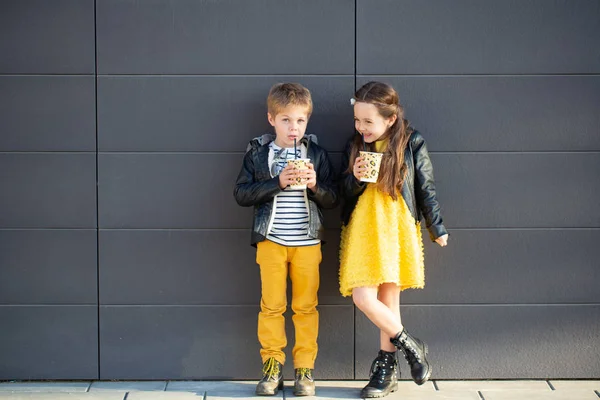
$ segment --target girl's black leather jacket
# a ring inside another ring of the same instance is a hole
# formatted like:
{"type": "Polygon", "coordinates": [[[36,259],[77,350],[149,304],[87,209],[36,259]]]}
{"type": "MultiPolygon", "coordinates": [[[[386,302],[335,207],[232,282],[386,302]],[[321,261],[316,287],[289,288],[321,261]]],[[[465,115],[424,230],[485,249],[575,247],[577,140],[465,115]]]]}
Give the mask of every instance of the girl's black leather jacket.
{"type": "MultiPolygon", "coordinates": [[[[244,158],[242,167],[236,181],[233,195],[240,206],[254,206],[254,216],[251,243],[254,247],[257,243],[266,239],[268,227],[273,209],[273,198],[283,190],[279,186],[279,177],[271,177],[268,163],[269,149],[269,143],[275,139],[275,135],[266,134],[250,141],[244,158]]],[[[307,133],[299,142],[307,147],[307,156],[314,165],[317,176],[317,189],[316,193],[309,189],[307,191],[309,214],[309,222],[308,235],[315,239],[322,239],[323,227],[323,220],[321,209],[333,208],[337,204],[338,198],[337,188],[334,182],[335,175],[326,150],[316,144],[316,136],[307,133]]]]}
{"type": "MultiPolygon", "coordinates": [[[[443,224],[439,204],[437,200],[432,166],[425,141],[421,134],[415,130],[411,135],[404,156],[408,171],[401,190],[401,194],[416,222],[424,218],[432,241],[448,233],[443,224]]],[[[342,208],[342,220],[344,225],[348,224],[359,197],[366,188],[366,183],[359,182],[352,173],[347,172],[353,135],[347,143],[342,159],[340,184],[340,193],[345,202],[342,208]]]]}

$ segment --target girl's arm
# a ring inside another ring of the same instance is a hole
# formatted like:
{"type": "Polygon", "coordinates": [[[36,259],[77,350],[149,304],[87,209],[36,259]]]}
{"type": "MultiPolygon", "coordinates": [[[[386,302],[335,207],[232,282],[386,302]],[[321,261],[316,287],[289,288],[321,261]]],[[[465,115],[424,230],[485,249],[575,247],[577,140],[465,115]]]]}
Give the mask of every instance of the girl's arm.
{"type": "Polygon", "coordinates": [[[255,167],[250,151],[246,153],[241,170],[237,178],[234,190],[234,196],[237,202],[241,206],[253,206],[271,201],[281,190],[279,183],[279,177],[275,177],[265,181],[257,182],[254,181],[254,175],[255,167]]]}
{"type": "Polygon", "coordinates": [[[322,154],[319,160],[319,164],[315,166],[317,177],[316,191],[311,190],[307,190],[308,196],[309,199],[315,201],[319,207],[326,209],[332,208],[336,206],[338,201],[338,197],[337,188],[334,181],[334,173],[332,165],[326,150],[322,149],[322,154]]]}
{"type": "Polygon", "coordinates": [[[347,143],[342,156],[341,172],[339,182],[341,196],[347,199],[359,196],[366,188],[366,183],[358,181],[352,172],[347,172],[352,144],[353,143],[354,135],[347,143]]]}
{"type": "Polygon", "coordinates": [[[415,193],[418,205],[425,219],[427,228],[433,241],[442,236],[448,234],[444,226],[439,204],[437,199],[432,165],[424,138],[416,131],[412,140],[413,154],[415,169],[415,193]]]}

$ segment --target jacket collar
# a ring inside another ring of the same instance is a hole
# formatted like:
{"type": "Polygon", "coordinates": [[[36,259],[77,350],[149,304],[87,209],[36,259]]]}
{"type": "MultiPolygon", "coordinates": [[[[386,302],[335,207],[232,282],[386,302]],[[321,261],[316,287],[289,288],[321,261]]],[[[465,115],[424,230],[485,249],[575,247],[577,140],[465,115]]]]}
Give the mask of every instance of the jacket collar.
{"type": "MultiPolygon", "coordinates": [[[[276,135],[268,133],[259,136],[254,138],[247,144],[246,152],[250,151],[253,148],[257,148],[262,146],[266,146],[272,142],[276,139],[276,135]]],[[[311,133],[306,133],[300,141],[300,144],[304,144],[304,145],[308,146],[309,142],[314,144],[318,144],[318,139],[316,135],[311,133]]]]}

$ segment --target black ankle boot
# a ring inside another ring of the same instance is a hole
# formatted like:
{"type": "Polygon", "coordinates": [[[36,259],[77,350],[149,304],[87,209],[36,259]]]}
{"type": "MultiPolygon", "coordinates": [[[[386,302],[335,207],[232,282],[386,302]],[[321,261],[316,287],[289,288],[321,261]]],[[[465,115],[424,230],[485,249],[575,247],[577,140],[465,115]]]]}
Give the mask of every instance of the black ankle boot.
{"type": "Polygon", "coordinates": [[[282,364],[273,358],[268,358],[263,365],[263,376],[256,388],[255,393],[259,396],[273,396],[277,394],[278,390],[282,390],[283,388],[282,364]]]}
{"type": "Polygon", "coordinates": [[[397,390],[398,386],[397,382],[399,371],[397,367],[397,362],[395,353],[386,352],[382,350],[380,350],[377,357],[372,363],[370,373],[370,381],[362,390],[360,394],[361,398],[374,398],[383,397],[397,390]]]}
{"type": "Polygon", "coordinates": [[[393,344],[404,353],[405,358],[410,366],[412,378],[416,384],[421,385],[428,381],[431,375],[431,366],[426,358],[428,351],[427,345],[419,339],[412,336],[405,329],[395,337],[390,339],[393,344]]]}

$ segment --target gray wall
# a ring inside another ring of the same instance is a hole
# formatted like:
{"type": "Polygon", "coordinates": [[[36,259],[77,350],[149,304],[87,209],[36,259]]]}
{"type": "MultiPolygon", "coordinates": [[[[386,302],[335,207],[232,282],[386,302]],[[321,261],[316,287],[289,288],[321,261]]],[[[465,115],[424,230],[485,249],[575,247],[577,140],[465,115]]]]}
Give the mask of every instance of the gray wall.
{"type": "MultiPolygon", "coordinates": [[[[404,323],[429,343],[436,378],[599,378],[600,366],[600,251],[595,242],[600,229],[600,112],[600,1],[384,0],[131,1],[121,0],[3,0],[0,7],[0,347],[0,379],[110,379],[259,378],[260,370],[255,324],[261,287],[253,250],[248,244],[252,210],[237,207],[231,193],[247,140],[269,129],[264,103],[269,86],[279,81],[298,81],[308,86],[314,94],[315,112],[309,124],[338,164],[342,143],[352,131],[352,110],[348,101],[356,86],[375,78],[398,88],[409,119],[426,135],[432,154],[444,215],[453,236],[445,250],[426,242],[427,288],[402,294],[404,323]]],[[[338,211],[327,212],[328,241],[322,266],[320,351],[317,368],[318,378],[365,378],[378,345],[375,328],[337,290],[338,211]]]]}

